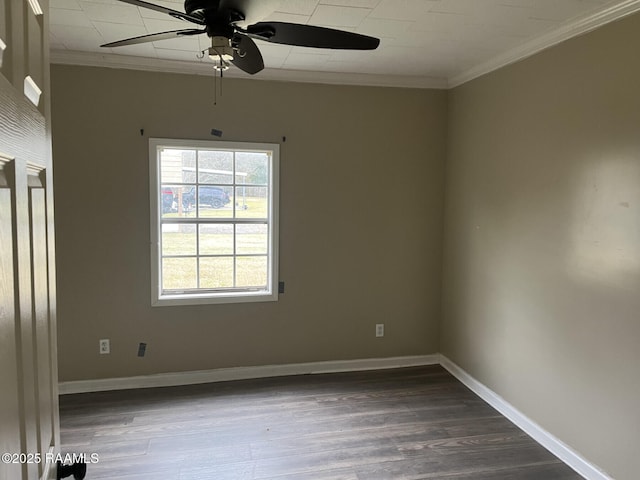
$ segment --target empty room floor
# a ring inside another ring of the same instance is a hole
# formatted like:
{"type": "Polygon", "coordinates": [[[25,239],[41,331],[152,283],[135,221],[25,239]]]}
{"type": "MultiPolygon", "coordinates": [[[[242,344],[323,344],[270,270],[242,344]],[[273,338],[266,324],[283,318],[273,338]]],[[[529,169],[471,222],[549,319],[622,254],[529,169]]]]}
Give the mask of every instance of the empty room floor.
{"type": "Polygon", "coordinates": [[[87,479],[156,480],[160,478],[186,480],[248,480],[253,479],[306,480],[451,479],[486,480],[490,479],[565,480],[582,478],[538,444],[468,389],[439,365],[388,370],[284,377],[185,386],[66,395],[60,397],[62,453],[93,454],[97,462],[88,465],[87,479]]]}

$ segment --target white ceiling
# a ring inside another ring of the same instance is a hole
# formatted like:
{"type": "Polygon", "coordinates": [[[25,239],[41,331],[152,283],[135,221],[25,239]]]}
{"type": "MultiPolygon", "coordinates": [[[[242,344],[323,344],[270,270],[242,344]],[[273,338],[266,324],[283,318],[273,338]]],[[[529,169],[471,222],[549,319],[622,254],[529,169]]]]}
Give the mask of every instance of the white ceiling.
{"type": "MultiPolygon", "coordinates": [[[[253,10],[246,12],[248,24],[266,20],[300,23],[348,30],[380,38],[380,45],[376,51],[325,50],[272,44],[256,40],[264,58],[265,70],[257,74],[258,78],[336,83],[447,88],[454,86],[640,9],[640,0],[307,0],[256,0],[251,3],[253,10]]],[[[207,58],[198,59],[197,54],[209,46],[209,39],[203,35],[109,49],[98,47],[104,43],[146,34],[198,26],[146,8],[140,8],[114,0],[50,0],[51,59],[55,63],[94,65],[162,71],[214,74],[207,58]]],[[[173,9],[184,11],[181,0],[147,0],[173,9]]],[[[250,76],[233,67],[225,75],[245,78],[250,76]]]]}

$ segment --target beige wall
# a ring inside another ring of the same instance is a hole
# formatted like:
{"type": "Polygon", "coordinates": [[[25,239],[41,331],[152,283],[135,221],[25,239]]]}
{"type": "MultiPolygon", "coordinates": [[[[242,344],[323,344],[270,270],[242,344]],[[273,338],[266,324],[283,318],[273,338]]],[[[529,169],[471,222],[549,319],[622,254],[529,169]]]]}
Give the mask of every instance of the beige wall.
{"type": "Polygon", "coordinates": [[[448,150],[446,174],[445,261],[441,351],[535,421],[618,480],[638,478],[640,419],[640,138],[640,15],[610,25],[450,91],[448,150]]]}
{"type": "Polygon", "coordinates": [[[438,352],[443,184],[447,93],[440,91],[330,86],[224,79],[222,99],[213,107],[213,78],[54,65],[52,69],[58,265],[60,381],[66,381],[227,367],[425,354],[438,352]],[[286,292],[277,303],[236,305],[150,308],[148,137],[209,139],[212,127],[224,131],[223,140],[281,142],[280,278],[286,282],[286,292]],[[98,339],[111,338],[112,355],[98,355],[98,339]],[[375,338],[375,323],[386,323],[385,338],[375,338]],[[138,342],[148,343],[146,358],[136,356],[138,342]]]}

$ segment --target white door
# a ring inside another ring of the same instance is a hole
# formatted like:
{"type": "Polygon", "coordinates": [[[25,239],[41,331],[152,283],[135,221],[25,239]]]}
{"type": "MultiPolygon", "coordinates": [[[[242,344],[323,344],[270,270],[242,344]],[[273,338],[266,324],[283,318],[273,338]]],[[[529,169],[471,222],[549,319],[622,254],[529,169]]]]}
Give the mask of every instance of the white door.
{"type": "Polygon", "coordinates": [[[53,194],[49,104],[48,0],[40,1],[41,14],[38,10],[38,0],[0,0],[0,455],[0,480],[30,480],[55,478],[55,455],[59,450],[59,434],[57,374],[53,194]]]}

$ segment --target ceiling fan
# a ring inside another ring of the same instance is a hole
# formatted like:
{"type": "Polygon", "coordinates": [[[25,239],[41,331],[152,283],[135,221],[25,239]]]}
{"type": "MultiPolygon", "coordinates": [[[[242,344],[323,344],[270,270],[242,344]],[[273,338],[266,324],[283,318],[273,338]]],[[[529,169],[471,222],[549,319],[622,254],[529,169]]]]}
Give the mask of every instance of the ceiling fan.
{"type": "MultiPolygon", "coordinates": [[[[211,46],[208,50],[208,55],[214,63],[214,68],[222,72],[228,68],[230,63],[249,74],[255,74],[264,69],[264,62],[259,49],[253,39],[279,44],[330,49],[372,50],[377,48],[380,41],[376,38],[351,32],[310,25],[282,22],[260,22],[243,26],[252,2],[239,0],[185,0],[184,7],[185,13],[141,0],[118,0],[125,3],[167,14],[175,18],[193,23],[201,27],[175,30],[144,35],[101,45],[101,47],[116,47],[203,34],[211,38],[211,46]]],[[[265,0],[254,0],[259,4],[265,0]]]]}

